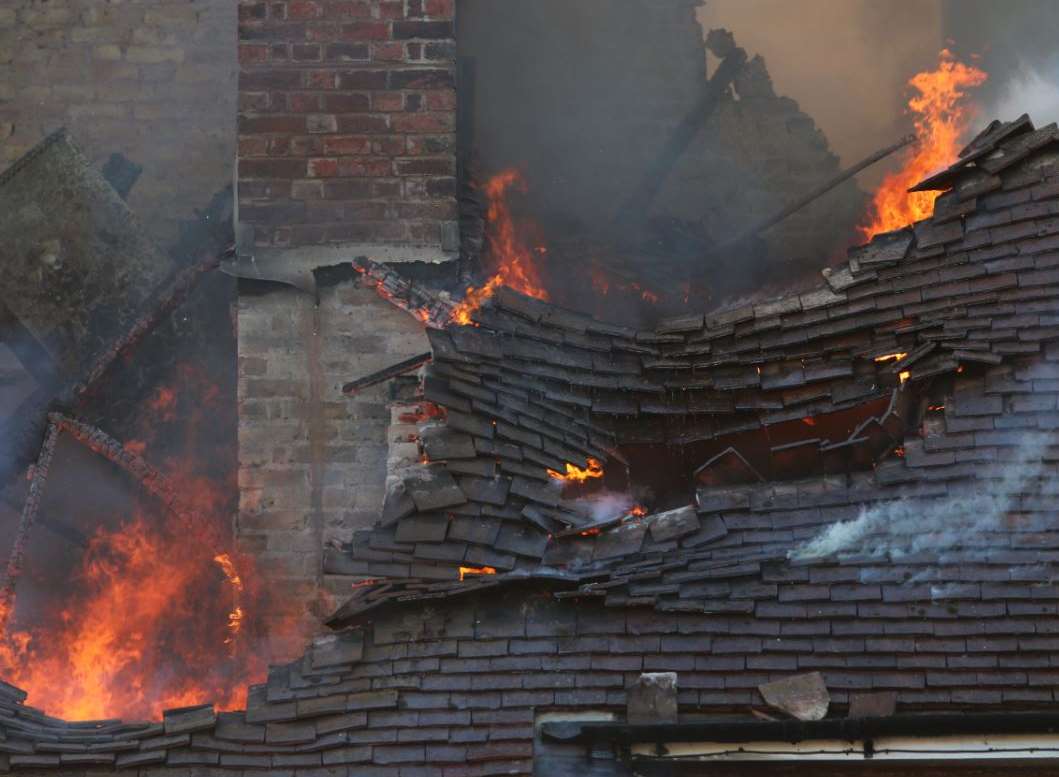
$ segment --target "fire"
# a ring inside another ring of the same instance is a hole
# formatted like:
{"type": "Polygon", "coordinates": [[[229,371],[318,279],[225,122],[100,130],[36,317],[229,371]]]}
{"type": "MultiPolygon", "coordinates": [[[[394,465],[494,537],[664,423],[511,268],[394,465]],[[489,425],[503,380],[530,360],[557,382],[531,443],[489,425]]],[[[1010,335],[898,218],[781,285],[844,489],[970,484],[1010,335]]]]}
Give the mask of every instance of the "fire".
{"type": "Polygon", "coordinates": [[[875,357],[874,360],[877,363],[883,363],[891,361],[900,361],[909,355],[905,352],[899,352],[875,357]]]}
{"type": "Polygon", "coordinates": [[[507,286],[528,296],[543,300],[550,298],[543,286],[532,254],[547,255],[547,248],[543,246],[528,247],[519,235],[507,199],[508,192],[513,188],[524,190],[525,184],[518,169],[507,169],[490,178],[483,186],[488,200],[487,221],[487,232],[491,257],[497,266],[494,273],[483,286],[467,288],[465,299],[455,308],[452,318],[454,322],[464,325],[472,325],[472,314],[502,286],[507,286]]]}
{"type": "Polygon", "coordinates": [[[640,505],[635,505],[630,509],[629,514],[631,516],[638,517],[642,517],[647,515],[647,510],[644,506],[640,505]]]}
{"type": "Polygon", "coordinates": [[[899,373],[899,380],[902,385],[907,382],[911,375],[910,371],[903,371],[899,373]]]}
{"type": "Polygon", "coordinates": [[[459,577],[460,581],[464,581],[467,576],[494,575],[497,573],[497,569],[488,566],[478,567],[471,567],[459,566],[459,577]]]}
{"type": "Polygon", "coordinates": [[[26,630],[9,630],[0,641],[0,666],[6,680],[29,691],[29,701],[49,713],[73,720],[100,719],[117,714],[134,718],[159,717],[162,710],[214,700],[220,708],[235,708],[245,702],[245,686],[232,682],[232,663],[208,654],[210,644],[225,645],[235,636],[211,632],[211,627],[230,628],[232,613],[217,612],[220,598],[200,590],[202,578],[209,579],[209,559],[186,542],[179,553],[172,552],[182,541],[140,514],[114,531],[100,529],[91,539],[80,566],[71,581],[82,594],[45,624],[26,630]]]}
{"type": "MultiPolygon", "coordinates": [[[[110,718],[158,719],[164,709],[212,702],[221,710],[244,706],[247,686],[264,680],[269,662],[279,657],[262,644],[252,643],[262,632],[260,621],[267,593],[249,559],[231,548],[230,520],[235,473],[218,466],[219,457],[184,454],[181,441],[208,435],[218,410],[219,388],[196,366],[180,366],[171,387],[158,390],[141,405],[136,439],[124,444],[126,451],[152,456],[177,500],[166,508],[146,493],[133,500],[128,516],[116,516],[92,532],[79,559],[67,573],[69,583],[46,599],[51,607],[33,607],[34,598],[15,599],[13,611],[0,638],[0,677],[28,691],[28,702],[49,714],[71,720],[110,718]]],[[[275,624],[279,639],[296,639],[293,619],[275,624]]]]}
{"type": "Polygon", "coordinates": [[[901,169],[887,176],[875,194],[869,217],[871,222],[859,228],[866,241],[877,234],[897,229],[932,216],[936,192],[907,192],[911,187],[956,159],[965,133],[975,113],[965,100],[967,88],[979,86],[987,79],[987,74],[975,67],[958,62],[949,50],[940,51],[938,69],[917,73],[908,83],[916,92],[907,105],[915,116],[914,126],[919,142],[911,148],[901,169]]]}
{"type": "Polygon", "coordinates": [[[583,483],[590,479],[600,478],[603,477],[604,472],[601,461],[590,457],[587,461],[587,468],[583,469],[575,466],[567,462],[565,465],[565,475],[548,468],[547,473],[551,478],[567,482],[574,482],[583,483]]]}

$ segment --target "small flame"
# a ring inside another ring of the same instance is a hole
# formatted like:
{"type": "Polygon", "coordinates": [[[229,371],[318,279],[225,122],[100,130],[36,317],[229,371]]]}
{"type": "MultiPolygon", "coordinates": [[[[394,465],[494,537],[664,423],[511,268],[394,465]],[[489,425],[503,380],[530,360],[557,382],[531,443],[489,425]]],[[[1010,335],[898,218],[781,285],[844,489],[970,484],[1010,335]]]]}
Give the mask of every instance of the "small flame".
{"type": "Polygon", "coordinates": [[[630,516],[641,517],[647,515],[647,510],[644,506],[640,505],[635,505],[630,509],[629,514],[630,516]]]}
{"type": "Polygon", "coordinates": [[[974,67],[956,61],[952,53],[946,49],[940,52],[938,69],[917,73],[908,83],[917,92],[907,103],[915,117],[914,124],[919,142],[911,148],[901,169],[887,176],[875,194],[867,225],[859,227],[864,239],[869,240],[875,235],[897,229],[932,216],[936,192],[907,192],[910,188],[956,159],[964,136],[975,113],[965,102],[965,88],[979,86],[988,78],[986,73],[974,67]]]}
{"type": "Polygon", "coordinates": [[[241,603],[241,596],[244,589],[243,583],[229,554],[225,553],[216,555],[213,560],[220,566],[233,592],[233,607],[228,616],[228,625],[229,635],[225,640],[225,644],[231,645],[233,649],[242,627],[245,616],[241,603]]]}
{"type": "Polygon", "coordinates": [[[550,297],[543,286],[534,261],[534,253],[540,256],[546,256],[549,250],[544,246],[527,247],[520,237],[507,200],[507,193],[514,187],[524,191],[526,185],[517,169],[507,169],[490,178],[485,184],[484,189],[489,203],[486,217],[487,221],[490,253],[497,264],[496,270],[485,284],[477,288],[468,287],[464,300],[453,310],[452,321],[462,325],[473,325],[472,316],[502,286],[507,286],[528,296],[546,301],[550,297]]]}
{"type": "Polygon", "coordinates": [[[903,371],[899,373],[899,380],[902,385],[907,382],[910,377],[910,371],[903,371]]]}
{"type": "Polygon", "coordinates": [[[486,566],[480,567],[473,567],[459,566],[459,580],[464,581],[467,576],[495,575],[497,572],[496,568],[486,566]]]}
{"type": "Polygon", "coordinates": [[[899,361],[907,357],[909,355],[904,352],[899,352],[875,357],[874,361],[877,363],[882,363],[890,361],[899,361]]]}
{"type": "Polygon", "coordinates": [[[603,477],[604,472],[601,461],[590,457],[587,461],[587,468],[583,469],[575,466],[567,462],[565,465],[566,474],[562,474],[554,470],[548,469],[547,473],[551,478],[567,482],[574,482],[583,483],[590,479],[600,478],[603,477]]]}

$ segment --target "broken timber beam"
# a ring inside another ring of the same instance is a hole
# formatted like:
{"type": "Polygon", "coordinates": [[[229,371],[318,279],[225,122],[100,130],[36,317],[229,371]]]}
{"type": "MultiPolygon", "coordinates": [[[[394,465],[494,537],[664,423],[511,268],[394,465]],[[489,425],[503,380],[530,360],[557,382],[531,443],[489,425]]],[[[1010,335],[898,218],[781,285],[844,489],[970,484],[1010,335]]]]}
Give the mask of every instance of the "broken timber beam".
{"type": "Polygon", "coordinates": [[[350,396],[357,394],[364,389],[386,381],[416,369],[432,360],[432,352],[426,352],[389,366],[384,369],[347,383],[343,385],[342,390],[343,394],[350,396]]]}
{"type": "Polygon", "coordinates": [[[230,246],[218,255],[211,256],[179,272],[174,278],[164,293],[157,297],[149,311],[138,319],[130,329],[104,352],[81,381],[72,391],[73,397],[80,398],[92,392],[120,356],[132,350],[173,310],[184,301],[206,273],[219,267],[224,256],[231,254],[234,250],[234,246],[230,246]]]}
{"type": "Polygon", "coordinates": [[[425,286],[414,283],[386,265],[366,257],[357,257],[352,263],[354,270],[361,274],[364,281],[373,285],[377,293],[392,304],[416,318],[429,328],[441,329],[450,323],[456,306],[449,300],[440,296],[436,291],[425,286]]]}
{"type": "Polygon", "coordinates": [[[638,224],[657,196],[679,158],[682,156],[720,102],[722,96],[745,65],[747,59],[746,50],[733,46],[727,53],[712,77],[707,81],[698,100],[678,126],[674,130],[635,190],[618,211],[614,219],[615,224],[638,224]]]}
{"type": "Polygon", "coordinates": [[[863,170],[916,141],[917,137],[911,134],[904,137],[898,142],[876,152],[824,182],[797,200],[789,204],[774,214],[769,216],[754,224],[735,238],[712,249],[709,254],[722,253],[735,247],[779,223],[810,204],[831,190],[854,176],[863,170]]]}
{"type": "Polygon", "coordinates": [[[49,424],[32,476],[27,497],[22,509],[20,521],[0,586],[0,633],[4,632],[13,610],[15,585],[21,572],[28,538],[39,511],[44,487],[48,477],[60,429],[58,424],[53,421],[49,424]]]}

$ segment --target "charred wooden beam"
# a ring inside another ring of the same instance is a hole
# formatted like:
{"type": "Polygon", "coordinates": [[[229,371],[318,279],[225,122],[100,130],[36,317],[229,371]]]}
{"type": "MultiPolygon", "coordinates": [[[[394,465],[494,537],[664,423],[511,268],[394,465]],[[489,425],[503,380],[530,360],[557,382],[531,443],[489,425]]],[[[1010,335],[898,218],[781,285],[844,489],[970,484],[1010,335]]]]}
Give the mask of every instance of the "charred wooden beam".
{"type": "Polygon", "coordinates": [[[724,51],[724,58],[711,78],[707,81],[699,98],[682,121],[674,130],[632,194],[619,210],[614,220],[616,224],[631,224],[640,222],[657,196],[676,163],[684,153],[716,108],[729,86],[746,64],[747,58],[745,50],[732,44],[724,51]]]}
{"type": "Polygon", "coordinates": [[[424,323],[427,327],[439,329],[444,328],[452,319],[455,306],[452,302],[440,296],[435,290],[417,284],[385,265],[364,257],[359,257],[353,260],[353,267],[368,283],[372,284],[380,296],[424,323]]]}
{"type": "Polygon", "coordinates": [[[366,388],[373,386],[414,370],[432,360],[432,352],[427,352],[415,356],[343,385],[342,390],[343,394],[351,396],[366,388]]]}
{"type": "Polygon", "coordinates": [[[207,541],[214,541],[218,546],[222,544],[215,528],[210,526],[179,492],[170,479],[140,456],[130,451],[119,441],[98,428],[60,413],[50,413],[48,417],[51,424],[90,450],[106,459],[134,478],[149,495],[158,501],[171,517],[177,519],[180,526],[205,530],[208,534],[195,538],[207,541]]]}
{"type": "Polygon", "coordinates": [[[737,237],[713,249],[710,253],[722,253],[736,247],[781,222],[800,210],[806,207],[834,188],[848,180],[863,170],[911,144],[917,141],[916,135],[908,135],[897,142],[872,154],[854,165],[842,171],[818,186],[797,200],[784,207],[779,211],[757,222],[743,232],[737,237]]]}
{"type": "Polygon", "coordinates": [[[23,506],[18,527],[0,588],[0,634],[5,628],[13,610],[15,585],[22,569],[26,547],[31,530],[37,518],[45,485],[49,474],[60,430],[59,425],[53,421],[48,427],[32,476],[27,497],[23,506]]]}
{"type": "Polygon", "coordinates": [[[207,272],[218,268],[223,258],[233,252],[234,247],[229,246],[221,254],[211,256],[183,270],[177,274],[164,293],[157,298],[148,312],[139,318],[127,332],[113,343],[98,359],[79,384],[72,389],[72,398],[79,398],[92,392],[119,357],[133,350],[148,334],[154,330],[169,313],[185,300],[207,272]]]}

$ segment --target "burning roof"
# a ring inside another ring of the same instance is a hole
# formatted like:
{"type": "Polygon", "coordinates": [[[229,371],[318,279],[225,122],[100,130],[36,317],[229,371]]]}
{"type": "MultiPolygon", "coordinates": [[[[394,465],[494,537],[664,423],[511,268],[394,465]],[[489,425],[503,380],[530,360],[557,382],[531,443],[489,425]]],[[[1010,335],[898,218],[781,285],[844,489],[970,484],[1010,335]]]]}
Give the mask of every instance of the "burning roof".
{"type": "MultiPolygon", "coordinates": [[[[1054,125],[1038,130],[1024,117],[1007,124],[996,122],[971,143],[959,163],[924,185],[942,190],[933,217],[850,250],[847,264],[824,272],[824,283],[808,293],[663,322],[650,332],[612,326],[502,288],[463,325],[429,330],[434,359],[424,378],[424,397],[447,410],[447,421],[423,434],[427,461],[392,483],[380,525],[330,557],[334,570],[394,579],[379,590],[364,586],[334,620],[339,625],[389,599],[402,600],[542,573],[581,585],[565,595],[605,596],[609,604],[653,604],[660,609],[754,613],[754,596],[731,600],[729,583],[703,587],[706,579],[762,582],[765,567],[785,562],[824,527],[912,499],[931,515],[940,501],[967,506],[963,495],[983,488],[1011,492],[987,534],[1000,533],[1007,548],[1021,541],[1007,532],[1037,532],[1054,503],[1040,488],[1053,448],[1026,454],[1023,430],[1054,430],[1054,314],[1059,283],[1054,266],[1059,240],[1059,136],[1054,125]],[[602,527],[584,516],[584,492],[562,491],[551,474],[592,470],[612,488],[654,484],[668,497],[679,482],[689,507],[667,517],[605,520],[602,527]],[[484,565],[500,574],[458,582],[460,565],[484,565]],[[1029,455],[1025,478],[1012,485],[1006,466],[1029,455]],[[658,462],[679,476],[656,480],[658,462]],[[1022,516],[1016,525],[999,519],[1011,511],[1022,516]],[[1023,393],[1041,394],[1030,403],[1018,400],[1023,393]]],[[[763,599],[776,597],[774,586],[764,586],[763,599]]]]}
{"type": "MultiPolygon", "coordinates": [[[[812,292],[664,322],[649,332],[608,325],[500,287],[463,327],[438,314],[419,434],[425,460],[396,472],[379,524],[327,558],[328,571],[364,577],[332,624],[369,626],[317,640],[303,659],[271,671],[268,684],[252,687],[246,712],[216,714],[208,707],[169,711],[161,724],[63,724],[24,706],[21,692],[0,689],[10,766],[189,764],[271,768],[353,762],[391,763],[388,745],[348,748],[353,730],[373,737],[418,703],[439,708],[407,723],[431,729],[447,714],[467,725],[466,706],[519,710],[560,699],[549,691],[475,697],[473,659],[520,690],[526,667],[543,667],[548,656],[516,655],[513,648],[548,651],[546,637],[576,637],[569,649],[628,653],[640,668],[654,652],[689,666],[693,704],[715,708],[749,697],[743,690],[775,672],[820,668],[844,690],[894,688],[915,705],[1021,705],[1053,702],[1052,673],[1034,670],[1053,649],[1056,488],[1059,339],[1059,132],[1020,121],[991,125],[935,184],[946,188],[931,218],[860,246],[812,292]],[[679,450],[681,492],[669,479],[646,508],[615,500],[609,513],[587,517],[582,508],[594,488],[656,477],[665,451],[679,450]],[[407,637],[458,663],[427,688],[400,642],[407,637]],[[597,640],[595,601],[621,613],[622,636],[597,640]],[[533,580],[547,595],[511,600],[515,582],[533,580]],[[381,605],[419,604],[390,618],[381,605]],[[662,505],[659,493],[685,502],[662,505]]],[[[577,653],[574,657],[620,687],[627,663],[577,653]]],[[[455,746],[442,757],[455,762],[495,756],[455,746]]],[[[566,705],[605,704],[610,697],[570,694],[566,705]]],[[[442,314],[452,305],[424,296],[442,314]]]]}

